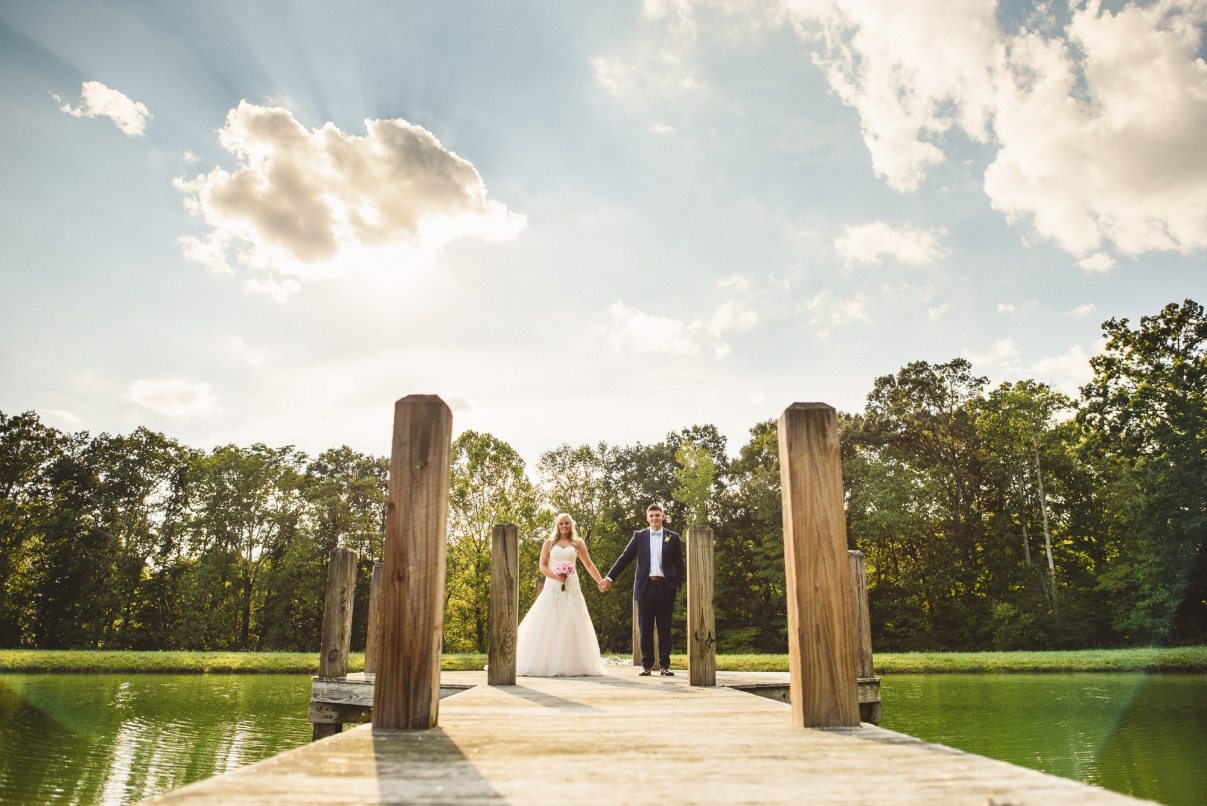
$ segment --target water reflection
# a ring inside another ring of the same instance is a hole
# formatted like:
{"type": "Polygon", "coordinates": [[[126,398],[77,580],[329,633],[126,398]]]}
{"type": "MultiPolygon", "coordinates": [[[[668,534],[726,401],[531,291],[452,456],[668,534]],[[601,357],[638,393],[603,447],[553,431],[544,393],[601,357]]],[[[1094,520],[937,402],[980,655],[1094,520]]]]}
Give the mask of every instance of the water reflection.
{"type": "Polygon", "coordinates": [[[297,675],[0,675],[0,803],[129,803],[252,762],[307,742],[310,732],[305,716],[310,678],[297,675]]]}
{"type": "Polygon", "coordinates": [[[884,726],[940,743],[1140,797],[1172,804],[1202,802],[1199,760],[1207,750],[1207,676],[1201,675],[1108,674],[950,675],[894,675],[883,678],[884,726]]]}

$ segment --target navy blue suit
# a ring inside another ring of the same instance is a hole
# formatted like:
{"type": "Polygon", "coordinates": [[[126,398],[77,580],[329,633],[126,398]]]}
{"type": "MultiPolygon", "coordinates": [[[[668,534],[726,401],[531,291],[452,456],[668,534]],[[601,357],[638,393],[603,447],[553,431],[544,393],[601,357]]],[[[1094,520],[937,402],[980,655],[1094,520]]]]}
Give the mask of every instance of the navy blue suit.
{"type": "Polygon", "coordinates": [[[659,664],[662,669],[669,669],[671,649],[670,631],[676,593],[686,580],[686,571],[681,540],[678,534],[664,527],[663,532],[661,562],[664,579],[656,582],[650,579],[650,528],[636,532],[625,549],[606,575],[614,581],[635,558],[637,562],[633,587],[633,600],[638,603],[638,624],[643,668],[650,669],[653,665],[653,634],[656,626],[659,640],[659,664]]]}

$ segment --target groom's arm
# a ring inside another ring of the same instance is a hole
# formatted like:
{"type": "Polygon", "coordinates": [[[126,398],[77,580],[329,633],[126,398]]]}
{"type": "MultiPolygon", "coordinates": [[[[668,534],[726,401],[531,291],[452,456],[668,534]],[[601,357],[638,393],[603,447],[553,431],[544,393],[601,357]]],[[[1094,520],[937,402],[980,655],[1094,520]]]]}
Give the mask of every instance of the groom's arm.
{"type": "Polygon", "coordinates": [[[607,581],[614,582],[636,555],[638,546],[637,539],[640,532],[636,532],[628,545],[612,566],[606,576],[607,581]]]}

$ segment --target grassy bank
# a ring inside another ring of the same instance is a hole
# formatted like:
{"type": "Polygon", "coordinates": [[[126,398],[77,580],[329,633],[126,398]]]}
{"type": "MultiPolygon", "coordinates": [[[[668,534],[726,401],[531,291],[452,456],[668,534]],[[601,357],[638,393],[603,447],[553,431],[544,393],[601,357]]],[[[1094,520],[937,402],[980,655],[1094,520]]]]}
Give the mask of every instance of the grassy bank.
{"type": "MultiPolygon", "coordinates": [[[[1128,671],[1207,672],[1207,646],[1164,649],[1150,648],[1040,652],[882,653],[874,656],[877,674],[950,672],[955,673],[1080,672],[1128,671]]],[[[242,652],[0,650],[0,672],[167,673],[271,673],[314,674],[317,670],[317,653],[242,652]]],[[[763,655],[718,655],[717,669],[737,671],[788,671],[788,655],[771,654],[763,655]]],[[[442,668],[447,671],[481,670],[488,659],[483,654],[455,654],[442,657],[442,668]]],[[[353,653],[350,660],[351,671],[363,670],[363,653],[353,653]]],[[[686,655],[672,655],[673,668],[686,668],[686,655]]]]}

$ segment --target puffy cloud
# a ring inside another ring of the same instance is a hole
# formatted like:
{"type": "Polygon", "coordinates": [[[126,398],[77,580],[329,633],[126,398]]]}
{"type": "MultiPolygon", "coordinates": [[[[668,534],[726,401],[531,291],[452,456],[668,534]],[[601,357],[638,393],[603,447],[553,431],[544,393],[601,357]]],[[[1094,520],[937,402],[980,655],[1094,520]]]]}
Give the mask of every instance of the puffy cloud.
{"type": "Polygon", "coordinates": [[[676,131],[675,127],[661,123],[656,123],[651,126],[651,131],[652,133],[661,135],[674,133],[676,131]]]}
{"type": "Polygon", "coordinates": [[[1117,262],[1109,255],[1103,252],[1096,252],[1078,261],[1078,266],[1082,268],[1087,274],[1109,272],[1117,266],[1117,262]]]}
{"type": "Polygon", "coordinates": [[[912,191],[919,185],[929,167],[944,160],[940,139],[954,124],[975,140],[987,139],[993,92],[992,68],[1001,46],[997,40],[994,0],[901,0],[891,3],[870,3],[863,0],[785,0],[798,29],[818,42],[813,58],[840,99],[859,113],[864,141],[870,151],[874,171],[898,191],[912,191]]]}
{"type": "Polygon", "coordinates": [[[1096,305],[1090,303],[1077,306],[1067,311],[1067,315],[1080,318],[1092,314],[1096,309],[1096,305]]]}
{"type": "Polygon", "coordinates": [[[1089,382],[1094,375],[1089,362],[1091,357],[1078,345],[1074,345],[1065,353],[1040,359],[1029,366],[1030,374],[1040,380],[1045,380],[1061,391],[1075,396],[1081,386],[1089,382]]]}
{"type": "Polygon", "coordinates": [[[998,339],[986,352],[978,352],[971,350],[965,350],[962,355],[975,365],[988,367],[992,369],[1004,372],[1012,372],[1017,370],[1020,353],[1012,338],[998,339]]]}
{"type": "Polygon", "coordinates": [[[839,299],[828,289],[801,303],[801,310],[809,314],[810,324],[817,328],[819,338],[827,338],[834,328],[857,322],[868,321],[863,295],[857,295],[849,299],[839,299]]]}
{"type": "Polygon", "coordinates": [[[915,190],[930,167],[944,160],[952,131],[997,148],[984,176],[984,188],[994,207],[1012,221],[1022,221],[1078,258],[1086,271],[1107,271],[1115,261],[1101,249],[1108,242],[1125,255],[1161,250],[1187,252],[1207,247],[1207,149],[1202,148],[1202,132],[1207,129],[1207,63],[1199,56],[1207,6],[1202,0],[1162,0],[1144,5],[1125,3],[1117,10],[1105,9],[1099,0],[1071,3],[1068,25],[1058,26],[1044,7],[1016,32],[1004,32],[997,23],[994,0],[905,0],[890,4],[850,0],[784,0],[799,30],[815,42],[814,58],[837,96],[857,111],[874,170],[896,190],[915,190]]]}
{"type": "Polygon", "coordinates": [[[95,118],[101,116],[109,117],[124,134],[133,137],[144,135],[146,123],[152,116],[147,107],[140,102],[136,102],[124,94],[97,81],[87,81],[82,84],[80,105],[75,107],[66,102],[56,94],[51,96],[61,104],[60,110],[76,118],[95,118]]]}
{"type": "Polygon", "coordinates": [[[179,240],[183,254],[217,272],[233,272],[228,256],[233,252],[238,263],[255,274],[248,285],[276,296],[289,296],[308,278],[338,272],[371,254],[416,252],[429,255],[455,238],[472,235],[492,240],[514,239],[525,225],[525,218],[486,196],[485,184],[472,164],[445,148],[430,131],[399,119],[365,121],[366,135],[345,134],[333,124],[307,130],[286,108],[257,106],[244,101],[230,111],[218,142],[235,156],[239,166],[231,173],[218,166],[205,175],[174,180],[188,210],[202,218],[211,229],[204,237],[185,236],[179,240]]]}
{"type": "Polygon", "coordinates": [[[939,244],[939,237],[947,233],[942,229],[928,230],[905,227],[894,227],[884,221],[876,221],[869,224],[845,227],[843,234],[835,241],[835,248],[839,257],[846,263],[880,264],[882,256],[887,256],[899,262],[916,265],[929,263],[943,256],[947,251],[939,244]]]}
{"type": "Polygon", "coordinates": [[[950,303],[945,302],[928,309],[928,318],[931,320],[936,320],[942,317],[950,308],[950,303]]]}
{"type": "Polygon", "coordinates": [[[651,315],[617,301],[607,308],[604,328],[607,333],[606,340],[616,350],[640,353],[666,353],[684,355],[695,355],[707,349],[717,358],[726,357],[732,350],[725,340],[726,336],[750,331],[759,321],[758,313],[738,303],[730,301],[719,306],[710,317],[686,322],[674,318],[651,315]]]}
{"type": "Polygon", "coordinates": [[[750,284],[748,279],[744,276],[738,273],[734,273],[721,278],[717,282],[718,286],[723,289],[744,290],[749,288],[750,284]]]}
{"type": "Polygon", "coordinates": [[[1093,1],[1075,10],[1063,36],[1048,38],[1027,30],[1010,41],[1007,69],[1001,72],[994,125],[1002,148],[985,174],[985,188],[995,207],[1014,219],[1027,217],[1037,231],[1075,255],[1091,255],[1081,266],[1089,271],[1103,271],[1114,265],[1106,254],[1093,254],[1108,240],[1124,255],[1159,250],[1187,252],[1207,246],[1207,150],[1202,147],[1203,131],[1207,130],[1207,64],[1198,56],[1202,25],[1207,22],[1207,3],[1164,0],[1145,7],[1128,3],[1115,14],[1093,1]]]}
{"type": "Polygon", "coordinates": [[[158,380],[136,380],[130,386],[127,393],[127,400],[170,417],[185,417],[205,413],[213,409],[217,399],[211,394],[209,384],[201,383],[194,383],[179,379],[158,380]]]}

